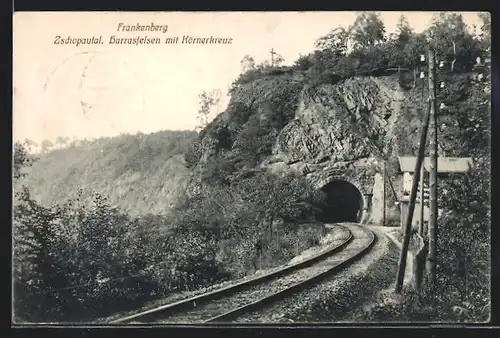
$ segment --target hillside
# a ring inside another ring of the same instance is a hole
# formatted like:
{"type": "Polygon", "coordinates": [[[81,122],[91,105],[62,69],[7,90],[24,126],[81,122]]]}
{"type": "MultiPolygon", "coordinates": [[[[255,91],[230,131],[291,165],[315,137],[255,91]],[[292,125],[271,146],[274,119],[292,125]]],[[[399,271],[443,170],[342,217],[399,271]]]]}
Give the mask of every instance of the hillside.
{"type": "Polygon", "coordinates": [[[189,177],[190,172],[184,164],[183,154],[196,133],[187,131],[163,131],[150,134],[122,135],[117,137],[103,138],[73,147],[53,150],[45,154],[40,154],[38,159],[29,170],[29,174],[23,182],[31,190],[32,196],[44,206],[62,202],[75,197],[80,188],[84,201],[93,197],[94,192],[99,192],[108,197],[111,203],[130,215],[163,214],[167,213],[182,192],[189,177]]]}
{"type": "MultiPolygon", "coordinates": [[[[400,188],[402,179],[399,169],[398,156],[416,156],[420,137],[420,126],[426,106],[427,91],[420,80],[415,87],[406,88],[403,84],[402,74],[387,73],[382,75],[356,76],[331,82],[327,81],[313,86],[309,85],[307,71],[287,70],[261,74],[260,78],[236,87],[226,112],[220,115],[200,135],[186,154],[186,161],[194,170],[199,181],[211,184],[230,184],[261,170],[277,174],[295,173],[309,177],[326,170],[338,168],[345,169],[360,161],[387,161],[387,172],[395,187],[400,188]]],[[[470,156],[462,145],[470,139],[471,131],[466,125],[478,122],[482,128],[488,128],[484,115],[475,115],[477,91],[482,89],[471,80],[473,73],[441,74],[449,87],[439,95],[449,100],[452,95],[453,105],[465,113],[460,121],[456,119],[456,112],[452,109],[440,111],[440,138],[437,150],[441,156],[470,156]]],[[[488,138],[477,141],[488,147],[488,138]]],[[[389,196],[387,203],[393,204],[395,196],[389,196]]],[[[381,170],[378,164],[372,170],[381,170]]]]}

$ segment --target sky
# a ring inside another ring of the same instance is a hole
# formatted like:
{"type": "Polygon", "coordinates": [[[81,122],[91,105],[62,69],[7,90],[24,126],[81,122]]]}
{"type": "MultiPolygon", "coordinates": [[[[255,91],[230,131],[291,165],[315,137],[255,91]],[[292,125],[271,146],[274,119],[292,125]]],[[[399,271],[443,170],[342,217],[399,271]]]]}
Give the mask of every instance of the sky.
{"type": "MultiPolygon", "coordinates": [[[[312,52],[316,40],[338,26],[349,27],[354,21],[358,12],[205,12],[142,12],[138,13],[128,12],[20,12],[13,15],[13,140],[31,139],[39,143],[45,139],[53,141],[59,136],[81,139],[140,132],[147,133],[163,130],[192,130],[198,125],[199,93],[213,90],[221,92],[219,105],[214,109],[214,116],[225,109],[228,103],[227,90],[241,71],[240,62],[245,55],[251,55],[258,63],[270,59],[270,49],[277,51],[285,60],[285,64],[291,64],[302,54],[312,52]],[[138,36],[159,37],[162,44],[129,45],[108,43],[112,35],[118,38],[133,38],[138,36]],[[183,36],[202,37],[231,38],[231,44],[208,45],[181,43],[183,36]],[[146,25],[168,25],[167,31],[145,32],[118,31],[120,22],[125,26],[146,25]],[[57,36],[76,38],[101,37],[103,43],[80,45],[55,43],[57,36]],[[164,44],[166,37],[179,39],[178,44],[164,44]]],[[[379,12],[388,33],[394,32],[400,15],[404,14],[415,31],[419,32],[428,27],[436,12],[379,12]]],[[[467,25],[479,24],[477,12],[463,12],[463,18],[467,25]]]]}

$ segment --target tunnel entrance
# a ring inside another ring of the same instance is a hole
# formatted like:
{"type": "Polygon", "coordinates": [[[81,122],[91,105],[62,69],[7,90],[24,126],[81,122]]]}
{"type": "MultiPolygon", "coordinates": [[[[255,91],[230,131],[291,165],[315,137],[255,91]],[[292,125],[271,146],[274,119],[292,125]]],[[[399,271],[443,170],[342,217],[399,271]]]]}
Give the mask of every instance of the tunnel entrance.
{"type": "Polygon", "coordinates": [[[347,181],[340,180],[336,180],[327,184],[321,189],[326,195],[326,201],[323,207],[321,220],[326,223],[345,222],[360,222],[362,216],[363,200],[362,194],[360,192],[356,187],[347,181]]]}

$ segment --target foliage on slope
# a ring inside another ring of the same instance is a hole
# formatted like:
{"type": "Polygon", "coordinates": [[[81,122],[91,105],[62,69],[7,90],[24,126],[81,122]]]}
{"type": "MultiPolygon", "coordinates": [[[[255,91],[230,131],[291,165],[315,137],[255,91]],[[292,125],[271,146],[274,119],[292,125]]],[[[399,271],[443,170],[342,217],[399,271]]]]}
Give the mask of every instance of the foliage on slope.
{"type": "MultiPolygon", "coordinates": [[[[395,304],[382,303],[366,315],[369,319],[406,321],[411,320],[441,321],[484,322],[489,319],[491,294],[490,286],[491,270],[490,266],[491,196],[490,191],[491,173],[490,169],[491,157],[490,151],[491,119],[491,81],[489,65],[483,62],[475,74],[438,74],[438,83],[443,80],[445,87],[438,91],[438,100],[446,105],[440,109],[439,125],[439,137],[442,156],[465,156],[472,157],[474,165],[470,173],[450,175],[446,180],[439,180],[438,191],[438,206],[444,210],[438,219],[437,282],[434,289],[427,285],[419,295],[412,290],[405,290],[405,301],[395,304]]],[[[475,51],[465,50],[462,59],[456,59],[456,67],[470,67],[474,62],[475,56],[479,54],[483,60],[489,57],[490,42],[489,37],[489,16],[481,16],[483,21],[482,34],[475,41],[475,51]]],[[[444,35],[450,31],[451,24],[460,26],[460,18],[453,14],[447,17],[442,15],[433,27],[436,34],[444,36],[445,43],[436,48],[442,51],[451,37],[457,45],[465,43],[459,34],[444,35]]]]}
{"type": "Polygon", "coordinates": [[[232,90],[232,97],[227,110],[206,127],[200,134],[199,138],[190,148],[186,154],[186,161],[190,167],[196,166],[206,152],[211,157],[218,155],[222,162],[229,158],[235,170],[245,167],[252,167],[271,154],[272,147],[279,131],[293,118],[303,84],[300,75],[295,75],[288,72],[270,71],[250,70],[234,82],[232,90]],[[245,79],[248,74],[252,74],[252,80],[245,79]],[[257,76],[252,72],[257,72],[257,76]]]}
{"type": "MultiPolygon", "coordinates": [[[[489,58],[489,45],[488,18],[483,16],[482,34],[476,35],[469,32],[460,15],[452,13],[440,13],[427,31],[417,34],[402,19],[397,34],[380,39],[380,32],[366,32],[369,36],[361,37],[364,43],[348,31],[340,29],[323,38],[316,51],[297,60],[291,73],[286,68],[286,75],[265,73],[260,69],[250,69],[236,81],[228,112],[207,129],[215,131],[237,115],[245,123],[231,131],[231,141],[247,134],[247,148],[238,148],[238,143],[234,141],[221,150],[216,139],[210,135],[200,135],[199,145],[211,137],[212,147],[201,148],[200,155],[193,157],[192,166],[198,166],[208,174],[203,177],[206,182],[218,175],[218,181],[230,186],[232,177],[240,177],[252,174],[252,168],[269,153],[268,147],[261,147],[267,140],[266,136],[252,132],[251,117],[259,117],[258,112],[265,110],[274,101],[292,102],[288,109],[294,109],[298,102],[284,93],[308,90],[317,91],[327,85],[342,85],[347,78],[370,75],[378,77],[396,74],[400,88],[405,94],[399,114],[393,121],[392,131],[387,136],[382,156],[389,159],[388,175],[395,176],[398,169],[397,156],[416,155],[419,141],[420,122],[427,105],[427,77],[420,79],[420,73],[427,74],[427,38],[431,37],[430,44],[438,57],[437,91],[439,106],[439,155],[444,156],[473,156],[474,168],[470,174],[450,177],[439,186],[443,213],[438,223],[446,235],[439,237],[440,253],[438,268],[438,291],[432,290],[424,293],[425,301],[414,303],[415,299],[410,297],[407,306],[398,309],[398,315],[411,316],[411,312],[431,307],[439,319],[484,319],[488,312],[489,290],[487,257],[490,219],[488,208],[490,201],[488,185],[489,179],[489,126],[490,116],[488,67],[481,72],[474,67],[478,59],[481,65],[489,58]],[[240,103],[253,102],[254,96],[244,94],[244,90],[260,86],[271,78],[277,80],[284,76],[299,78],[298,86],[288,89],[289,83],[274,83],[283,86],[283,91],[274,90],[278,97],[259,103],[257,108],[240,103]],[[256,154],[262,149],[267,150],[252,162],[238,162],[239,154],[256,154]],[[435,294],[445,295],[434,308],[427,303],[435,294]],[[348,39],[356,46],[350,53],[347,49],[348,39]],[[453,268],[468,261],[466,270],[453,268]],[[467,288],[460,288],[464,283],[464,276],[469,276],[467,288]],[[478,261],[478,266],[472,267],[473,262],[478,261]]],[[[294,113],[286,109],[283,113],[283,121],[290,120],[294,113]]],[[[274,142],[276,129],[270,129],[264,134],[272,136],[268,143],[274,142]]],[[[376,15],[369,20],[376,21],[376,15]]]]}
{"type": "MultiPolygon", "coordinates": [[[[422,33],[415,33],[404,17],[400,20],[397,33],[386,36],[383,25],[376,14],[363,13],[350,29],[338,28],[318,40],[314,51],[299,58],[292,67],[272,67],[265,64],[255,66],[252,62],[234,82],[230,92],[232,96],[227,110],[208,126],[186,154],[186,159],[190,167],[205,163],[206,158],[214,157],[221,149],[230,153],[219,157],[222,162],[230,162],[223,166],[231,173],[255,166],[268,156],[280,130],[293,119],[302,93],[317,93],[313,97],[321,97],[320,92],[326,87],[335,85],[342,90],[348,78],[369,76],[382,77],[393,75],[398,78],[400,90],[406,93],[403,103],[403,113],[408,118],[398,119],[396,129],[399,135],[390,135],[390,140],[380,137],[372,142],[374,147],[380,148],[385,144],[395,143],[385,156],[399,156],[413,154],[418,143],[418,122],[425,109],[422,98],[428,93],[421,92],[428,79],[420,79],[420,72],[427,73],[426,62],[421,61],[421,56],[427,57],[426,36],[434,36],[431,45],[445,66],[440,71],[441,79],[454,88],[445,88],[444,92],[453,93],[447,100],[458,105],[469,85],[466,80],[474,65],[477,56],[486,56],[481,40],[469,33],[460,15],[450,14],[440,14],[429,29],[422,33]]],[[[372,132],[353,125],[353,120],[371,120],[373,112],[367,109],[358,119],[354,119],[354,112],[336,107],[339,111],[344,110],[341,124],[349,131],[354,130],[370,139],[372,132]]],[[[453,108],[446,120],[452,119],[453,108]]],[[[459,126],[449,125],[455,132],[459,126]]],[[[352,88],[361,91],[365,88],[352,88]]]]}
{"type": "Polygon", "coordinates": [[[76,196],[77,190],[82,189],[80,199],[91,201],[95,190],[108,197],[111,203],[131,215],[158,214],[165,214],[183,191],[190,172],[186,170],[182,156],[191,140],[197,135],[189,131],[163,131],[150,134],[123,135],[112,138],[102,138],[76,146],[56,150],[39,155],[39,159],[30,170],[30,174],[23,183],[29,188],[34,198],[47,206],[76,196]]]}
{"type": "Polygon", "coordinates": [[[65,204],[59,204],[50,208],[43,207],[32,200],[27,189],[23,189],[14,208],[15,272],[14,270],[15,315],[30,321],[59,321],[64,313],[66,320],[85,320],[91,312],[97,315],[135,301],[159,286],[148,272],[149,265],[155,262],[151,256],[153,247],[160,249],[162,243],[156,243],[155,229],[149,224],[131,219],[110,206],[103,195],[97,194],[91,205],[81,203],[78,198],[65,204]]]}
{"type": "MultiPolygon", "coordinates": [[[[174,292],[199,288],[230,278],[241,277],[254,271],[286,262],[299,252],[318,243],[322,233],[315,224],[308,228],[297,224],[312,218],[316,212],[315,206],[320,197],[297,176],[276,178],[263,174],[242,181],[236,186],[200,190],[191,196],[185,196],[168,216],[147,216],[131,217],[111,205],[106,197],[98,193],[94,194],[91,204],[81,200],[81,190],[75,198],[46,208],[35,201],[26,187],[21,187],[15,197],[14,208],[14,266],[15,318],[31,321],[85,321],[123,309],[133,308],[152,298],[164,297],[174,292]]],[[[18,144],[16,148],[17,169],[30,164],[29,154],[18,144]]],[[[24,173],[16,170],[18,178],[24,173]]]]}

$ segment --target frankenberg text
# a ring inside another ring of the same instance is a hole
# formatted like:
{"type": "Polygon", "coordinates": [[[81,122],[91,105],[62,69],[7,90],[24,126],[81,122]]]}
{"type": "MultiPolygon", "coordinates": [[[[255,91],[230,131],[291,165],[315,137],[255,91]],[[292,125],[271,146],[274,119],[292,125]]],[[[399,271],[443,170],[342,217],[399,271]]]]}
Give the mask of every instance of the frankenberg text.
{"type": "Polygon", "coordinates": [[[147,25],[142,25],[138,23],[134,25],[128,25],[120,22],[117,27],[117,31],[122,32],[140,32],[145,31],[160,32],[164,34],[168,31],[168,25],[158,25],[154,23],[153,22],[147,25]]]}

